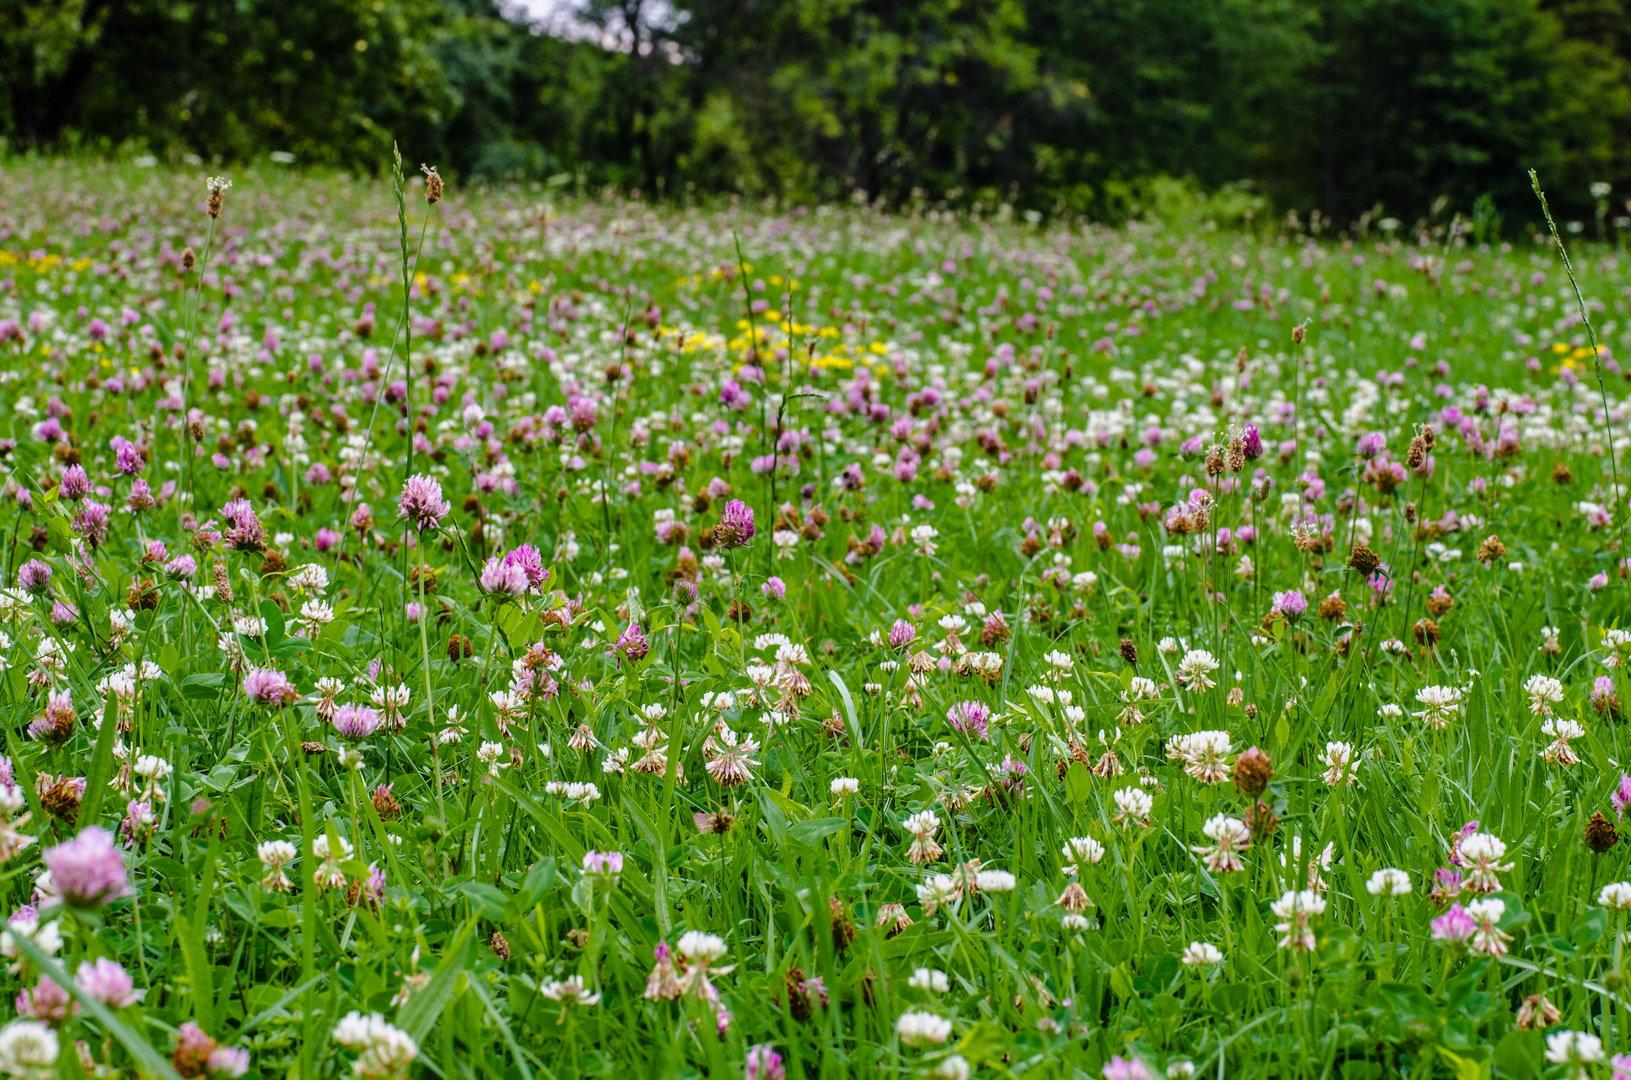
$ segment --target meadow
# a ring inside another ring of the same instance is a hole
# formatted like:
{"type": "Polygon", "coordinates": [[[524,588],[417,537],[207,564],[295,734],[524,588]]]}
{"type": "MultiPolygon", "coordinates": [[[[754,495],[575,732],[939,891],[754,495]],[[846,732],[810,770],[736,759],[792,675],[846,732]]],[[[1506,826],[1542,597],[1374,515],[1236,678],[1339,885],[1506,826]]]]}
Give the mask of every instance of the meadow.
{"type": "Polygon", "coordinates": [[[654,206],[527,184],[466,191],[406,162],[400,182],[254,167],[233,174],[16,159],[0,163],[0,469],[5,473],[0,631],[0,947],[16,1015],[0,1026],[0,1070],[13,1077],[839,1078],[1631,1077],[1626,811],[1627,561],[1631,266],[1563,221],[1579,296],[1548,234],[1493,236],[1447,217],[1314,236],[1296,219],[1220,228],[1204,205],[1119,228],[907,207],[654,206]]]}

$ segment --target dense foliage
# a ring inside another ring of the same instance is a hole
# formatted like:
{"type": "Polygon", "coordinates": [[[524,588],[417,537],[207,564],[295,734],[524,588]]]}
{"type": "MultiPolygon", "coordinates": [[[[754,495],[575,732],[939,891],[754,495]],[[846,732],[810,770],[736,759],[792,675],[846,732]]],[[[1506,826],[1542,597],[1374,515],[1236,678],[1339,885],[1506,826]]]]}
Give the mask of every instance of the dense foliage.
{"type": "MultiPolygon", "coordinates": [[[[570,36],[539,32],[504,16],[494,0],[0,0],[0,132],[13,148],[120,150],[230,162],[287,152],[303,162],[375,172],[393,137],[462,176],[572,179],[585,191],[606,185],[681,200],[709,191],[828,201],[861,192],[899,206],[914,199],[1122,219],[1160,200],[1162,176],[1214,190],[1241,184],[1271,205],[1345,229],[1363,215],[1414,220],[1440,199],[1486,230],[1535,221],[1522,170],[1539,167],[1570,217],[1613,220],[1631,182],[1631,22],[1622,0],[943,0],[907,4],[880,0],[583,0],[570,36]],[[1593,182],[1620,190],[1612,209],[1587,194],[1593,182]]],[[[1236,198],[1225,213],[1237,217],[1253,203],[1236,198]]]]}
{"type": "Polygon", "coordinates": [[[1605,1076],[1631,1072],[1623,945],[1631,885],[1618,825],[1626,807],[1627,499],[1631,277],[1610,247],[1577,249],[1580,302],[1551,249],[1377,232],[1350,239],[1027,225],[864,210],[767,215],[550,200],[541,184],[468,196],[431,173],[397,190],[372,182],[250,171],[219,178],[55,163],[0,172],[0,381],[5,387],[0,800],[0,981],[19,1014],[0,1025],[0,1071],[25,1080],[86,1076],[798,1077],[1605,1076]]]}

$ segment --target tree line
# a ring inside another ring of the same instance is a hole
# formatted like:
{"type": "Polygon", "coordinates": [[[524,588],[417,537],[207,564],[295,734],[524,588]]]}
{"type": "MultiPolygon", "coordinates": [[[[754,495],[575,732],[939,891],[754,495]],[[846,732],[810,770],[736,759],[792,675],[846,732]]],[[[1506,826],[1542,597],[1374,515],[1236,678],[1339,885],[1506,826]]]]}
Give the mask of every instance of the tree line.
{"type": "Polygon", "coordinates": [[[377,172],[397,139],[409,156],[465,178],[553,178],[673,200],[729,193],[794,201],[866,198],[1120,218],[1175,179],[1201,190],[1251,193],[1231,205],[1267,205],[1340,230],[1361,219],[1455,212],[1484,229],[1535,217],[1525,169],[1537,168],[1563,212],[1592,222],[1626,214],[1631,179],[1631,21],[1619,0],[580,0],[571,23],[545,30],[487,0],[0,0],[0,132],[9,151],[187,154],[228,162],[277,152],[307,164],[377,172]]]}

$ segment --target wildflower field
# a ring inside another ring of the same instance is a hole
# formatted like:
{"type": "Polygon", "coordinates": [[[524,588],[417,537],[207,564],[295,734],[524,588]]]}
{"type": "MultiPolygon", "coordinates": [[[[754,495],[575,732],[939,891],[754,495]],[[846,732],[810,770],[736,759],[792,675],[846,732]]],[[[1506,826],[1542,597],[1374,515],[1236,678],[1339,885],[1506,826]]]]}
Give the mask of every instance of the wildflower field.
{"type": "Polygon", "coordinates": [[[1623,957],[1631,879],[1618,830],[1631,797],[1625,530],[1631,445],[1631,270],[1613,248],[1569,236],[1578,296],[1549,234],[1486,238],[1432,221],[1318,240],[1294,228],[1048,224],[909,208],[657,208],[522,185],[467,192],[428,172],[397,183],[254,169],[224,177],[16,160],[0,168],[1,535],[0,844],[5,995],[0,1070],[13,1077],[580,1077],[1451,1077],[1631,1077],[1631,993],[1623,957]]]}

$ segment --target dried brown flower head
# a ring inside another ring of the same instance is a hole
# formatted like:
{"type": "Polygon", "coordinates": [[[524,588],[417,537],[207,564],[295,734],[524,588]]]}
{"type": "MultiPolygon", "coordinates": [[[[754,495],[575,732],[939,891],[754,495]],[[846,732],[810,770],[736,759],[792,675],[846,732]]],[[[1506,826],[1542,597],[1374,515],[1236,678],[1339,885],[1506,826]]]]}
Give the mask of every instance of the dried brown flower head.
{"type": "Polygon", "coordinates": [[[441,199],[444,193],[444,182],[435,168],[422,164],[421,169],[425,176],[425,197],[428,204],[435,204],[441,199]]]}
{"type": "Polygon", "coordinates": [[[1584,839],[1588,849],[1597,854],[1603,854],[1616,845],[1619,839],[1615,825],[1607,819],[1605,815],[1598,810],[1591,818],[1584,828],[1584,839]]]}
{"type": "Polygon", "coordinates": [[[220,215],[224,202],[224,192],[232,186],[230,180],[225,177],[209,177],[206,182],[208,191],[206,208],[209,215],[212,219],[217,219],[220,215]]]}
{"type": "Polygon", "coordinates": [[[1352,547],[1348,564],[1359,573],[1367,576],[1376,570],[1381,564],[1380,558],[1375,551],[1363,544],[1357,544],[1352,547]]]}
{"type": "Polygon", "coordinates": [[[1239,755],[1232,769],[1232,778],[1237,791],[1254,798],[1262,793],[1267,787],[1274,774],[1271,758],[1254,745],[1239,755]]]}

